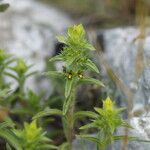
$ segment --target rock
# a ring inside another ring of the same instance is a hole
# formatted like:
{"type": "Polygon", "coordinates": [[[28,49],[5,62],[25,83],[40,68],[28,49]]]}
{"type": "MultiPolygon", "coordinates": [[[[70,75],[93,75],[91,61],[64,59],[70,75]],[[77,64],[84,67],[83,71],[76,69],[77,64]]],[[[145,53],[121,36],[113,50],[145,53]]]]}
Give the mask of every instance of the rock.
{"type": "MultiPolygon", "coordinates": [[[[120,80],[122,80],[127,88],[132,92],[133,96],[133,106],[132,113],[133,111],[133,116],[130,121],[130,124],[135,128],[129,132],[129,134],[133,136],[138,137],[143,140],[150,140],[150,120],[149,116],[150,112],[150,67],[149,63],[150,57],[150,37],[149,32],[150,34],[150,29],[146,29],[146,35],[145,40],[139,38],[140,32],[137,28],[133,27],[130,27],[126,28],[117,28],[113,29],[105,30],[104,31],[99,33],[101,37],[103,34],[104,55],[107,61],[115,73],[119,76],[120,80]],[[140,70],[136,70],[137,52],[139,46],[139,42],[142,40],[143,44],[143,51],[144,57],[143,62],[146,67],[143,67],[141,72],[140,73],[140,78],[137,78],[137,72],[135,72],[140,70]]],[[[136,142],[130,142],[128,149],[131,150],[149,150],[150,148],[150,143],[136,142]]],[[[118,148],[120,144],[118,141],[115,145],[114,143],[115,150],[119,150],[118,148]]],[[[122,132],[119,129],[118,133],[122,132]]],[[[124,101],[122,103],[125,105],[124,101]]]]}
{"type": "MultiPolygon", "coordinates": [[[[6,3],[7,1],[10,5],[9,9],[5,12],[0,15],[1,24],[0,25],[0,31],[1,35],[0,40],[1,48],[6,50],[8,52],[15,55],[15,56],[24,58],[27,62],[29,64],[34,64],[34,66],[31,70],[36,70],[40,72],[40,73],[44,71],[45,67],[45,58],[49,57],[52,55],[54,47],[55,36],[60,33],[64,31],[67,27],[69,24],[70,26],[72,22],[67,15],[52,7],[48,7],[48,6],[38,2],[30,0],[5,0],[6,3]]],[[[50,90],[52,88],[45,86],[45,78],[40,78],[37,83],[34,76],[34,78],[29,79],[26,84],[26,87],[31,87],[29,88],[36,90],[34,91],[39,91],[41,90],[39,85],[41,85],[41,81],[45,87],[42,86],[42,89],[47,89],[46,88],[50,90]],[[44,79],[44,84],[43,82],[44,79]]]]}

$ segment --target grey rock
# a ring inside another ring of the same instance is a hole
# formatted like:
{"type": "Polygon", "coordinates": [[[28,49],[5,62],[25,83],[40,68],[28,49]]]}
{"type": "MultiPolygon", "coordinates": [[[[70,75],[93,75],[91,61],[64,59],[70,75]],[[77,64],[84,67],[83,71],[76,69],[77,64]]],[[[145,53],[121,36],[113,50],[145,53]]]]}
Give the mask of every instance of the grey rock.
{"type": "MultiPolygon", "coordinates": [[[[53,7],[48,6],[33,0],[5,0],[5,2],[9,2],[10,6],[8,10],[0,15],[1,24],[0,25],[0,31],[1,35],[0,40],[0,47],[10,53],[18,57],[24,58],[28,64],[32,64],[35,66],[31,69],[34,70],[39,71],[39,73],[43,72],[45,68],[45,58],[49,57],[53,54],[54,44],[56,39],[55,38],[56,35],[62,33],[72,22],[70,18],[64,13],[60,11],[53,7]]],[[[36,81],[35,78],[30,78],[26,84],[26,88],[30,88],[36,91],[41,90],[40,85],[44,85],[46,86],[41,88],[47,89],[46,88],[50,91],[51,88],[45,85],[45,79],[41,78],[42,81],[36,81]]]]}
{"type": "MultiPolygon", "coordinates": [[[[150,68],[149,64],[150,56],[150,29],[146,29],[146,36],[143,42],[144,64],[147,67],[144,67],[140,77],[141,78],[137,79],[135,67],[136,63],[137,52],[140,40],[143,40],[136,37],[138,37],[140,32],[137,28],[133,27],[129,27],[127,28],[118,28],[106,30],[101,33],[99,33],[103,35],[104,43],[104,55],[106,59],[114,71],[124,83],[130,90],[133,94],[133,107],[132,111],[134,115],[132,119],[131,117],[130,124],[135,128],[128,133],[133,136],[138,137],[143,140],[150,140],[149,132],[150,130],[150,96],[150,68]]],[[[130,150],[149,150],[150,148],[150,143],[138,142],[134,141],[136,142],[130,142],[128,148],[130,150]]],[[[119,143],[113,145],[115,150],[119,150],[119,143]]],[[[119,129],[118,133],[121,131],[119,129]]]]}

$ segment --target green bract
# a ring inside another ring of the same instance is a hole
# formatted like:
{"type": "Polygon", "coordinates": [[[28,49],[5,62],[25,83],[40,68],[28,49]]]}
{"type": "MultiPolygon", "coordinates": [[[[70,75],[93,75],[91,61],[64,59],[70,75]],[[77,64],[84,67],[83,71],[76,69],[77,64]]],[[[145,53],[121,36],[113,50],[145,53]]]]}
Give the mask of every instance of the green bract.
{"type": "Polygon", "coordinates": [[[69,28],[66,36],[59,36],[57,37],[58,41],[64,43],[65,45],[65,46],[63,50],[60,55],[55,57],[51,59],[51,61],[56,60],[61,60],[65,62],[67,71],[68,72],[70,71],[76,74],[81,71],[88,70],[86,69],[91,69],[97,72],[99,72],[97,68],[94,63],[92,63],[89,59],[89,50],[95,50],[95,48],[90,44],[88,42],[86,38],[85,30],[84,29],[82,25],[81,24],[79,25],[74,25],[74,26],[69,28]]]}
{"type": "Polygon", "coordinates": [[[52,141],[45,136],[46,133],[42,131],[42,128],[38,128],[36,122],[36,120],[35,120],[33,121],[29,124],[30,123],[24,123],[24,129],[20,130],[14,130],[14,132],[20,141],[20,143],[23,149],[28,150],[40,150],[53,149],[57,149],[57,147],[49,144],[48,142],[52,141]]]}
{"type": "Polygon", "coordinates": [[[20,75],[21,75],[27,72],[28,68],[28,67],[24,60],[22,59],[18,59],[17,63],[15,67],[13,67],[13,70],[20,75]]]}
{"type": "MultiPolygon", "coordinates": [[[[92,123],[84,125],[80,129],[84,130],[82,129],[96,128],[98,131],[97,137],[95,137],[87,135],[84,135],[78,136],[85,139],[90,140],[97,143],[98,147],[99,147],[98,150],[101,149],[103,150],[108,145],[117,140],[125,139],[126,136],[124,135],[116,136],[114,135],[115,131],[117,128],[122,126],[123,127],[132,128],[128,123],[124,121],[120,115],[120,112],[124,110],[126,108],[119,108],[119,109],[115,107],[114,103],[108,96],[104,102],[103,100],[103,108],[95,108],[96,113],[94,114],[96,115],[92,115],[92,123]],[[116,138],[119,137],[118,139],[116,138]]],[[[137,139],[134,137],[129,137],[129,139],[137,139]]]]}

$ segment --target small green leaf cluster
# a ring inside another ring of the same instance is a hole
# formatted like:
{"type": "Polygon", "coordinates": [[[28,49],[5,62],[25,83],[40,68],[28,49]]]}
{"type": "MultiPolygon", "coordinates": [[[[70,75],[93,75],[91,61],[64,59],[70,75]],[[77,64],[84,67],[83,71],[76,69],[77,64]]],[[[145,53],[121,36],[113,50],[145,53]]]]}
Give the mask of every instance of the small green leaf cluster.
{"type": "Polygon", "coordinates": [[[18,138],[20,142],[20,144],[22,147],[22,149],[29,150],[40,150],[44,149],[42,150],[51,149],[56,149],[58,148],[48,143],[51,141],[51,140],[47,138],[45,134],[47,133],[43,132],[42,128],[38,127],[37,126],[36,120],[35,120],[33,121],[29,124],[30,123],[24,123],[24,129],[20,130],[14,130],[14,132],[18,138]]]}
{"type": "Polygon", "coordinates": [[[72,88],[82,82],[87,83],[91,83],[96,84],[102,86],[104,85],[98,80],[90,78],[88,78],[84,75],[87,70],[89,69],[95,72],[99,73],[99,71],[95,64],[89,59],[89,51],[91,50],[95,50],[95,48],[90,44],[87,42],[85,31],[82,25],[81,24],[79,25],[75,25],[69,28],[66,36],[59,36],[57,37],[58,41],[63,43],[66,45],[65,46],[62,52],[58,55],[50,59],[50,61],[61,61],[65,62],[65,65],[62,72],[52,71],[50,71],[46,74],[49,75],[57,77],[65,77],[66,81],[65,91],[65,95],[66,99],[70,95],[72,88]]]}
{"type": "Polygon", "coordinates": [[[7,54],[4,50],[0,49],[0,88],[5,88],[9,86],[5,83],[4,75],[5,76],[6,75],[6,71],[9,67],[9,66],[13,61],[14,63],[14,60],[11,55],[7,54]]]}
{"type": "Polygon", "coordinates": [[[63,50],[59,55],[54,57],[49,60],[52,61],[60,61],[60,60],[65,62],[64,72],[66,73],[66,77],[69,79],[71,79],[74,77],[83,78],[83,72],[87,70],[87,69],[91,69],[91,70],[96,72],[99,73],[98,69],[95,65],[89,58],[89,51],[91,50],[95,50],[95,48],[90,44],[87,42],[85,31],[82,25],[81,24],[79,25],[74,25],[74,26],[69,28],[66,36],[59,36],[57,37],[58,41],[64,43],[65,45],[64,49],[63,50]]]}
{"type": "Polygon", "coordinates": [[[42,93],[41,95],[37,95],[36,93],[31,90],[27,90],[27,92],[23,94],[25,95],[20,97],[21,99],[23,96],[23,100],[22,98],[21,103],[23,103],[23,106],[19,107],[14,107],[16,108],[11,109],[11,113],[14,114],[24,116],[30,115],[32,116],[36,114],[47,106],[46,105],[43,101],[42,103],[42,93]]]}
{"type": "Polygon", "coordinates": [[[0,123],[0,137],[1,137],[7,141],[8,142],[6,147],[7,149],[8,150],[12,150],[11,147],[11,146],[15,148],[17,150],[22,150],[21,146],[17,137],[14,133],[13,131],[14,127],[14,123],[8,118],[6,120],[0,123]]]}
{"type": "Polygon", "coordinates": [[[36,71],[34,72],[29,72],[29,71],[32,66],[33,65],[27,65],[25,61],[24,60],[20,58],[21,59],[17,59],[16,64],[15,66],[11,67],[9,67],[10,70],[14,72],[14,73],[7,72],[5,73],[6,75],[11,77],[17,81],[20,88],[21,89],[23,90],[24,85],[26,80],[27,80],[27,78],[37,73],[36,71]]]}
{"type": "Polygon", "coordinates": [[[30,123],[24,123],[24,127],[21,131],[21,129],[15,129],[15,125],[12,121],[11,119],[7,118],[6,117],[5,121],[1,122],[0,125],[0,137],[1,137],[7,141],[9,143],[6,143],[6,148],[7,150],[11,150],[15,148],[17,150],[53,150],[58,149],[58,147],[53,145],[51,139],[47,138],[46,134],[47,133],[42,131],[44,130],[40,127],[37,127],[37,125],[36,120],[35,120],[30,123]]]}
{"type": "MultiPolygon", "coordinates": [[[[81,24],[79,25],[75,25],[69,28],[67,36],[59,36],[57,37],[58,41],[64,43],[66,45],[62,52],[60,56],[61,59],[66,62],[66,67],[74,72],[82,70],[82,71],[87,69],[88,68],[88,64],[92,62],[88,59],[89,55],[89,50],[95,50],[95,48],[90,44],[88,42],[85,37],[86,37],[85,31],[82,25],[81,24]]],[[[98,71],[97,69],[96,71],[98,71]]]]}
{"type": "MultiPolygon", "coordinates": [[[[125,139],[125,136],[121,135],[122,136],[115,136],[114,134],[117,128],[120,127],[132,128],[128,123],[124,121],[120,115],[120,113],[126,108],[116,108],[113,101],[112,101],[108,96],[104,102],[103,100],[103,108],[95,108],[96,113],[94,114],[96,115],[92,115],[92,122],[81,127],[79,128],[83,130],[84,129],[96,128],[98,130],[98,134],[97,137],[95,137],[87,135],[80,135],[79,137],[89,140],[90,140],[97,143],[99,147],[104,149],[108,145],[112,143],[116,140],[121,140],[125,139]]],[[[88,114],[87,115],[88,117],[88,114]]]]}

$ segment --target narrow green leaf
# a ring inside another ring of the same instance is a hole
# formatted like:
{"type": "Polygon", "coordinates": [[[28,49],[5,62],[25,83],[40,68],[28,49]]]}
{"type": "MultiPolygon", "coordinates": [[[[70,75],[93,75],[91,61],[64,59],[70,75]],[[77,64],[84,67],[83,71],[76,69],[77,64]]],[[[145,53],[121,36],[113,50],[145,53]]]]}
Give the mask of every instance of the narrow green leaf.
{"type": "Polygon", "coordinates": [[[49,71],[43,74],[47,75],[45,76],[50,76],[56,78],[62,78],[64,74],[60,72],[56,71],[49,71]]]}
{"type": "Polygon", "coordinates": [[[7,66],[12,63],[16,61],[18,59],[14,58],[10,58],[12,59],[6,61],[4,64],[6,66],[7,66]]]}
{"type": "Polygon", "coordinates": [[[113,138],[115,141],[122,140],[127,140],[125,139],[132,141],[136,141],[137,139],[137,137],[125,136],[126,135],[121,135],[119,136],[113,136],[113,138]]]}
{"type": "Polygon", "coordinates": [[[59,146],[59,150],[66,150],[69,146],[70,145],[66,142],[64,143],[59,146]]]}
{"type": "Polygon", "coordinates": [[[61,55],[57,55],[48,60],[51,62],[56,61],[63,61],[63,59],[61,55]]]}
{"type": "Polygon", "coordinates": [[[7,96],[10,91],[9,89],[5,89],[1,91],[0,92],[0,98],[5,97],[7,96]]]}
{"type": "Polygon", "coordinates": [[[76,112],[74,115],[74,121],[79,118],[85,117],[96,118],[98,115],[96,113],[89,111],[78,111],[80,112],[76,112]]]}
{"type": "Polygon", "coordinates": [[[8,3],[4,4],[0,4],[0,12],[3,12],[8,9],[9,5],[8,3]]]}
{"type": "Polygon", "coordinates": [[[4,129],[6,130],[3,129],[1,130],[0,131],[0,136],[5,139],[17,150],[22,150],[22,147],[21,147],[18,139],[14,133],[12,131],[8,130],[4,129]]]}
{"type": "Polygon", "coordinates": [[[103,114],[104,110],[100,108],[95,107],[94,110],[97,112],[101,115],[103,114]]]}
{"type": "Polygon", "coordinates": [[[92,122],[92,123],[87,124],[79,128],[81,130],[92,128],[95,128],[95,123],[92,122]]]}
{"type": "Polygon", "coordinates": [[[7,120],[9,121],[5,121],[1,123],[0,124],[0,130],[8,127],[13,127],[14,125],[11,121],[7,120]]]}
{"type": "Polygon", "coordinates": [[[101,144],[98,138],[94,137],[90,135],[77,135],[77,138],[81,138],[89,141],[94,142],[100,145],[101,144]]]}
{"type": "Polygon", "coordinates": [[[24,114],[32,115],[33,115],[33,114],[32,110],[31,110],[24,108],[15,108],[10,111],[12,114],[26,115],[24,114]]]}
{"type": "Polygon", "coordinates": [[[65,97],[67,98],[70,94],[73,86],[74,80],[72,79],[67,79],[65,87],[65,97]]]}
{"type": "Polygon", "coordinates": [[[55,115],[62,116],[62,111],[58,109],[48,109],[50,108],[46,109],[45,110],[40,112],[33,117],[33,119],[41,118],[42,117],[51,115],[55,115]]]}
{"type": "Polygon", "coordinates": [[[121,107],[123,108],[118,108],[116,111],[119,113],[127,109],[125,108],[127,107],[121,107]]]}
{"type": "Polygon", "coordinates": [[[139,137],[128,136],[122,135],[118,135],[120,136],[113,136],[114,141],[123,140],[127,140],[125,139],[132,141],[145,142],[146,142],[150,143],[150,140],[145,140],[137,138],[139,137]]]}
{"type": "Polygon", "coordinates": [[[12,149],[8,143],[6,143],[6,150],[12,150],[12,149]]]}
{"type": "Polygon", "coordinates": [[[141,142],[150,143],[150,140],[144,140],[140,139],[136,138],[138,139],[132,140],[135,141],[141,142]]]}
{"type": "Polygon", "coordinates": [[[66,38],[63,36],[58,36],[56,37],[59,42],[66,44],[66,38]]]}
{"type": "Polygon", "coordinates": [[[4,72],[5,75],[10,77],[16,80],[17,81],[19,81],[18,77],[15,75],[8,72],[4,72]]]}
{"type": "Polygon", "coordinates": [[[92,45],[87,43],[86,46],[86,48],[93,51],[96,50],[92,45]]]}
{"type": "Polygon", "coordinates": [[[96,65],[89,59],[88,60],[85,64],[89,69],[96,72],[97,73],[99,73],[99,71],[96,65]]]}
{"type": "Polygon", "coordinates": [[[125,121],[124,122],[123,120],[121,125],[124,127],[133,129],[133,127],[125,121]]]}
{"type": "Polygon", "coordinates": [[[27,78],[34,75],[38,73],[37,71],[33,71],[35,72],[28,73],[25,77],[27,78]]]}
{"type": "Polygon", "coordinates": [[[99,80],[92,78],[82,78],[84,79],[80,79],[79,82],[82,83],[95,84],[99,86],[103,86],[104,88],[104,84],[99,80]]]}

